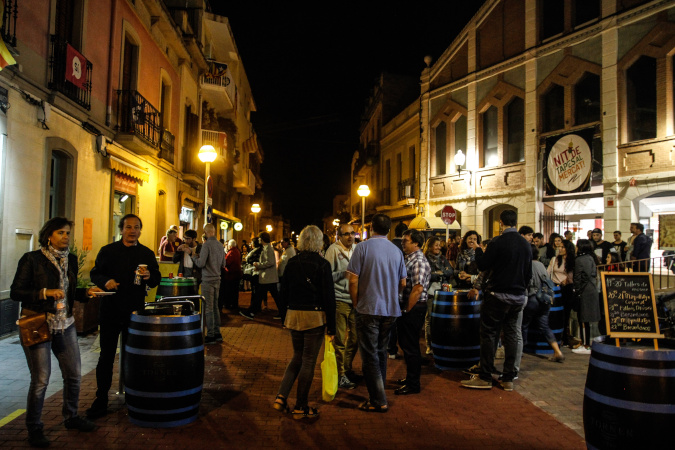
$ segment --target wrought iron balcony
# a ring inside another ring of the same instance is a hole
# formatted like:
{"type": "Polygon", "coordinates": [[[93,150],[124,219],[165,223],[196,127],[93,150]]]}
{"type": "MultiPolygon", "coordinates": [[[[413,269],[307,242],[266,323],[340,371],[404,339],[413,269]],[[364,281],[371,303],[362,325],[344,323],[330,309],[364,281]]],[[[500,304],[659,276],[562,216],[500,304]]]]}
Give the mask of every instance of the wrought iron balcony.
{"type": "Polygon", "coordinates": [[[398,183],[398,190],[399,194],[398,197],[398,201],[402,201],[408,199],[415,199],[415,178],[409,178],[398,183]]]}
{"type": "Polygon", "coordinates": [[[174,135],[166,129],[162,131],[161,137],[159,157],[172,164],[174,163],[175,148],[174,145],[175,139],[174,135]]]}
{"type": "Polygon", "coordinates": [[[68,43],[62,38],[55,35],[51,35],[50,42],[50,53],[49,64],[50,70],[48,87],[61,93],[74,102],[88,110],[91,110],[91,101],[92,79],[93,66],[91,62],[86,61],[86,78],[82,89],[66,79],[66,70],[70,70],[67,63],[67,49],[68,43]]]}
{"type": "Polygon", "coordinates": [[[1,27],[0,32],[2,35],[2,39],[8,44],[16,48],[16,24],[18,12],[18,0],[4,0],[5,4],[3,14],[2,29],[1,27]]]}
{"type": "Polygon", "coordinates": [[[134,90],[118,90],[118,123],[117,128],[118,132],[136,135],[154,147],[158,146],[160,137],[159,116],[159,111],[146,100],[141,94],[134,90]]]}

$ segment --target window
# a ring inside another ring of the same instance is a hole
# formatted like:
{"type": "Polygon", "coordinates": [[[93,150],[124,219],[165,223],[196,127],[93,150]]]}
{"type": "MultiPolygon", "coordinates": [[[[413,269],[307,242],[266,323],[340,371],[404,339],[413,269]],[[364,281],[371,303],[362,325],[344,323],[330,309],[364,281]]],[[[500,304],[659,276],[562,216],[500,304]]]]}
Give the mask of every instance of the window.
{"type": "Polygon", "coordinates": [[[494,106],[490,106],[488,110],[482,115],[483,135],[483,159],[482,163],[483,167],[494,166],[499,165],[498,144],[498,109],[494,106]]]}
{"type": "Polygon", "coordinates": [[[436,175],[442,175],[446,174],[446,160],[447,156],[446,152],[447,136],[447,127],[445,122],[441,121],[436,128],[436,133],[435,131],[436,139],[436,149],[435,153],[436,165],[436,175]]]}
{"type": "Polygon", "coordinates": [[[577,26],[593,20],[600,16],[600,0],[574,0],[574,9],[572,17],[573,19],[573,26],[577,26]]]}
{"type": "Polygon", "coordinates": [[[160,96],[160,126],[162,130],[170,128],[170,112],[171,86],[162,79],[160,89],[161,89],[160,96]]]}
{"type": "Polygon", "coordinates": [[[113,218],[112,222],[113,230],[113,236],[112,241],[114,242],[119,241],[122,237],[118,225],[121,218],[128,214],[135,213],[135,203],[136,199],[135,196],[123,192],[115,191],[113,199],[113,218]]]}
{"type": "Polygon", "coordinates": [[[409,169],[409,178],[414,180],[415,176],[416,165],[415,150],[415,146],[410,146],[409,149],[408,163],[409,169]]]}
{"type": "MultiPolygon", "coordinates": [[[[455,155],[459,150],[463,150],[463,153],[466,154],[467,144],[467,119],[465,115],[460,115],[458,119],[454,123],[454,139],[455,145],[454,149],[455,155]]],[[[466,169],[466,160],[461,167],[461,169],[466,169]]],[[[455,167],[454,162],[450,166],[455,167]]]]}
{"type": "Polygon", "coordinates": [[[575,86],[574,96],[575,100],[575,125],[590,123],[600,121],[601,117],[600,110],[600,76],[590,73],[585,73],[581,80],[575,86]]]}
{"type": "Polygon", "coordinates": [[[50,173],[49,197],[48,214],[49,218],[58,217],[71,217],[67,208],[68,180],[73,178],[69,174],[69,165],[70,159],[66,153],[57,150],[53,150],[51,158],[50,173]]]}
{"type": "Polygon", "coordinates": [[[559,85],[554,84],[542,98],[541,106],[543,113],[543,122],[542,127],[544,132],[562,129],[564,128],[564,87],[559,85]]]}
{"type": "Polygon", "coordinates": [[[541,39],[545,40],[556,35],[561,34],[564,30],[565,6],[563,0],[542,0],[540,3],[542,12],[541,17],[541,39]]]}
{"type": "Polygon", "coordinates": [[[59,38],[69,43],[77,50],[82,50],[82,34],[83,0],[57,0],[56,4],[55,27],[55,35],[59,38]]]}
{"type": "Polygon", "coordinates": [[[129,35],[125,35],[123,60],[122,81],[122,90],[135,90],[137,86],[138,50],[139,48],[131,38],[129,35]]]}
{"type": "Polygon", "coordinates": [[[627,103],[626,107],[628,123],[628,141],[634,141],[655,138],[657,129],[656,112],[657,84],[656,73],[656,59],[646,56],[642,56],[626,70],[626,97],[627,103]]]}
{"type": "Polygon", "coordinates": [[[397,183],[398,183],[402,181],[403,172],[402,163],[402,158],[401,153],[396,154],[396,159],[397,183]]]}
{"type": "Polygon", "coordinates": [[[520,97],[515,97],[507,106],[506,110],[507,132],[507,149],[505,159],[506,164],[511,163],[524,161],[524,102],[520,97]]]}

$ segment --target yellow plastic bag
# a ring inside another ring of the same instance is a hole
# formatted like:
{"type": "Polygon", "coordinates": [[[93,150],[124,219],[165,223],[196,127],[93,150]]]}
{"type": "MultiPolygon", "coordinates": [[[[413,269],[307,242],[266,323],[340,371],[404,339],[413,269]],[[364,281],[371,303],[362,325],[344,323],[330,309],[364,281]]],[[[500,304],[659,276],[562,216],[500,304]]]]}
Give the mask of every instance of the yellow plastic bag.
{"type": "Polygon", "coordinates": [[[338,376],[337,365],[334,348],[331,340],[326,335],[325,340],[324,360],[321,364],[322,380],[322,397],[324,401],[329,402],[333,400],[338,390],[338,376]]]}

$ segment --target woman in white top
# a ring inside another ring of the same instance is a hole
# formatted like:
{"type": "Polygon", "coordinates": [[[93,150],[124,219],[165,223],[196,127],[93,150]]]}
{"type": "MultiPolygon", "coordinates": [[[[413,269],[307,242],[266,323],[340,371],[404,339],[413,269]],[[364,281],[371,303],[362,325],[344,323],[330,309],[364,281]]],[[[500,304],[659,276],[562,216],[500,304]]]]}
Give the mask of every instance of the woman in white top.
{"type": "Polygon", "coordinates": [[[561,288],[561,299],[563,304],[564,312],[563,316],[564,320],[563,325],[563,345],[570,345],[570,331],[569,322],[574,300],[574,291],[573,278],[575,254],[575,247],[570,241],[562,240],[561,245],[558,249],[558,255],[551,259],[547,271],[553,282],[561,288]]]}

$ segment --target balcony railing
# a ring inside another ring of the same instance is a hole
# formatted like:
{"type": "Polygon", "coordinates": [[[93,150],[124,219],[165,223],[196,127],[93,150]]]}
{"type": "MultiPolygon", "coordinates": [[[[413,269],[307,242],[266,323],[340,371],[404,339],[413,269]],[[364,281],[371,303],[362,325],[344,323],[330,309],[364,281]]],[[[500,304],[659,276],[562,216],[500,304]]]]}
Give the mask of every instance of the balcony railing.
{"type": "Polygon", "coordinates": [[[134,90],[118,90],[118,131],[122,133],[134,134],[143,139],[156,148],[159,143],[160,136],[159,117],[159,111],[146,100],[141,94],[134,90]]]}
{"type": "Polygon", "coordinates": [[[218,155],[222,157],[226,157],[225,153],[227,148],[227,134],[223,132],[208,130],[202,130],[202,145],[212,145],[215,149],[218,155]]]}
{"type": "Polygon", "coordinates": [[[4,7],[2,27],[0,31],[2,35],[2,39],[11,46],[16,47],[16,24],[18,12],[18,0],[5,0],[5,5],[4,7]]]}
{"type": "Polygon", "coordinates": [[[415,198],[415,178],[409,178],[398,183],[398,201],[400,201],[411,198],[415,198]]]}
{"type": "Polygon", "coordinates": [[[66,80],[66,70],[70,69],[67,65],[67,47],[68,43],[62,38],[55,35],[51,35],[50,42],[50,53],[49,64],[50,70],[49,89],[56,90],[60,92],[79,105],[89,110],[91,109],[91,101],[92,79],[93,66],[91,62],[86,61],[86,79],[83,89],[66,80]]]}
{"type": "Polygon", "coordinates": [[[160,150],[159,157],[172,164],[174,163],[175,148],[174,145],[175,139],[174,135],[167,130],[163,130],[161,135],[160,150]]]}
{"type": "Polygon", "coordinates": [[[597,266],[598,275],[595,282],[600,286],[601,281],[600,272],[606,271],[613,272],[646,272],[652,274],[654,291],[672,290],[675,286],[675,271],[674,264],[675,258],[672,254],[654,258],[635,260],[602,265],[597,266]]]}

